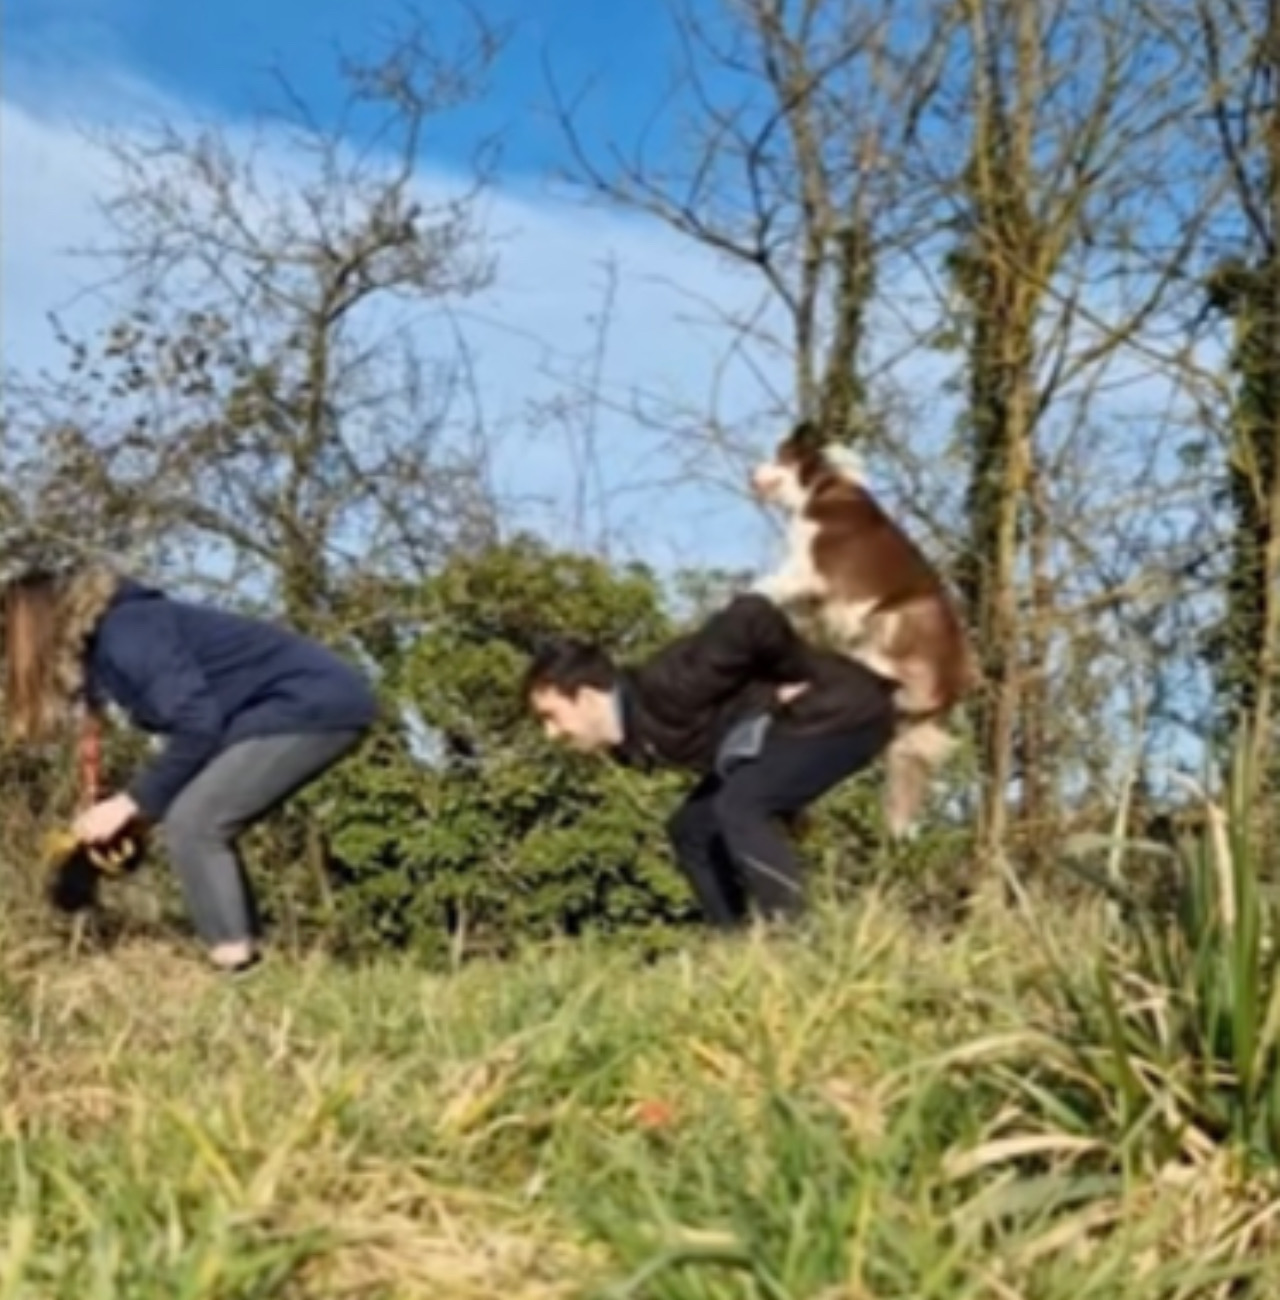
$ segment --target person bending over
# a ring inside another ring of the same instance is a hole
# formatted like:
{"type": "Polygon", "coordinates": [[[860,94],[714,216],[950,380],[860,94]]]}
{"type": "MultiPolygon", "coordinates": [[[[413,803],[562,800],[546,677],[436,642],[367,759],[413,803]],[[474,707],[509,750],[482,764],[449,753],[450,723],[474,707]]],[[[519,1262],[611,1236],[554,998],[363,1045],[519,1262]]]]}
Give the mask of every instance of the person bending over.
{"type": "Polygon", "coordinates": [[[164,749],[121,791],[87,809],[77,818],[74,830],[83,843],[109,844],[136,821],[158,825],[177,872],[189,913],[215,967],[243,970],[257,960],[255,902],[235,844],[241,832],[352,751],[377,718],[373,689],[359,671],[322,645],[272,624],[177,599],[104,568],[88,567],[71,574],[30,571],[6,584],[4,601],[8,726],[19,743],[47,740],[77,702],[94,715],[112,702],[141,730],[166,737],[164,749]]]}
{"type": "Polygon", "coordinates": [[[802,870],[788,833],[780,825],[882,754],[893,734],[893,684],[850,659],[807,644],[777,607],[760,595],[745,593],[638,667],[619,668],[599,645],[571,639],[554,642],[533,655],[523,682],[523,702],[550,738],[585,752],[606,753],[624,765],[645,768],[662,765],[688,769],[700,778],[668,821],[668,832],[679,866],[689,880],[706,922],[719,928],[740,925],[754,908],[766,920],[795,915],[804,905],[802,870]]]}

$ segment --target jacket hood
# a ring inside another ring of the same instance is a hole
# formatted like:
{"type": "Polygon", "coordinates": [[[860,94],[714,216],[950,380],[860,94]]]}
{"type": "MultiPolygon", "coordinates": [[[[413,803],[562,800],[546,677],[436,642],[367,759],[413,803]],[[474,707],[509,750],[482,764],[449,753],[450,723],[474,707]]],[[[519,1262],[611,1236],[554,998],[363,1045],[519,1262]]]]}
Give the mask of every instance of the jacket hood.
{"type": "Polygon", "coordinates": [[[115,587],[107,602],[108,607],[144,600],[165,599],[165,593],[159,588],[145,584],[126,576],[117,576],[115,587]]]}
{"type": "Polygon", "coordinates": [[[83,696],[86,682],[86,657],[90,643],[102,618],[109,609],[121,603],[163,598],[162,591],[124,576],[106,566],[95,566],[80,571],[68,578],[59,602],[61,621],[58,658],[54,668],[56,682],[65,699],[72,702],[83,696]]]}

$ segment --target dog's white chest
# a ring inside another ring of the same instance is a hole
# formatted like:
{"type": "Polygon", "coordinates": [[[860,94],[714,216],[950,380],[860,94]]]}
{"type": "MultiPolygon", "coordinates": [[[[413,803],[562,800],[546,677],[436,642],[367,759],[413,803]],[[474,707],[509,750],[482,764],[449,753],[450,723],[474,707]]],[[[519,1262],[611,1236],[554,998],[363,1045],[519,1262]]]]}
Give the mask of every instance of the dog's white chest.
{"type": "Polygon", "coordinates": [[[814,543],[819,531],[817,525],[802,516],[795,516],[789,523],[782,562],[777,569],[757,582],[754,590],[781,605],[809,598],[821,597],[826,592],[826,584],[814,561],[814,543]]]}

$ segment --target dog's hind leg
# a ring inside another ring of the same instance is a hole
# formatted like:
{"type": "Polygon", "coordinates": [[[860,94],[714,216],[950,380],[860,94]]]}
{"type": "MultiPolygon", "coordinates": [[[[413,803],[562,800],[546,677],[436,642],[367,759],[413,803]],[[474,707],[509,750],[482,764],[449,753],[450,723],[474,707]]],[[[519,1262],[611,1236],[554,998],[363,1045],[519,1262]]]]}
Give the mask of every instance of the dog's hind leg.
{"type": "Polygon", "coordinates": [[[918,833],[918,821],[936,771],[953,751],[956,742],[933,721],[905,724],[885,752],[886,778],[882,806],[888,831],[894,840],[909,840],[918,833]]]}

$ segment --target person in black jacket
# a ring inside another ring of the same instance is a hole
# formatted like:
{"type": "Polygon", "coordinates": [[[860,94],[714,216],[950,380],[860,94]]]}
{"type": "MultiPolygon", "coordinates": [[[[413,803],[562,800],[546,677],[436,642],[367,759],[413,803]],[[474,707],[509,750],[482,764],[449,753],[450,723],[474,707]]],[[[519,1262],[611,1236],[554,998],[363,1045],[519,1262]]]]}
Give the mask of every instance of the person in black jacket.
{"type": "Polygon", "coordinates": [[[20,742],[39,742],[52,734],[71,708],[80,705],[92,716],[113,702],[138,728],[167,740],[161,752],[120,791],[82,812],[73,828],[82,843],[109,844],[135,822],[161,826],[198,933],[219,968],[242,969],[256,961],[253,898],[234,844],[242,831],[352,751],[377,717],[375,693],[360,671],[327,648],[286,628],[176,599],[104,568],[88,567],[63,575],[34,570],[8,583],[5,590],[6,715],[11,737],[20,742]]]}
{"type": "Polygon", "coordinates": [[[550,738],[584,752],[601,752],[630,767],[671,766],[693,771],[700,779],[667,823],[678,863],[689,880],[707,923],[721,928],[742,924],[754,908],[764,919],[791,916],[804,908],[802,869],[788,834],[778,825],[875,760],[893,738],[895,685],[849,658],[813,647],[799,636],[784,613],[762,595],[740,594],[698,628],[636,667],[622,668],[598,645],[575,640],[553,642],[534,655],[523,681],[523,700],[550,738]]]}

